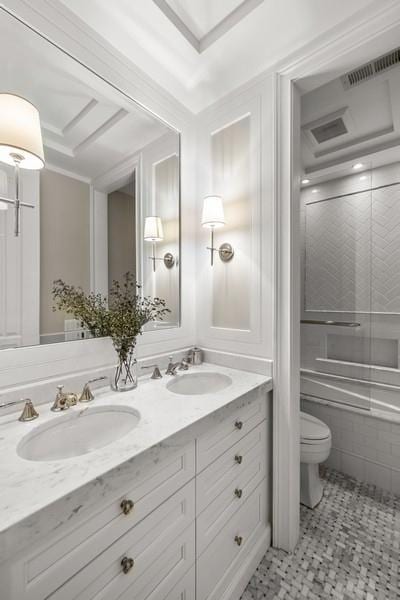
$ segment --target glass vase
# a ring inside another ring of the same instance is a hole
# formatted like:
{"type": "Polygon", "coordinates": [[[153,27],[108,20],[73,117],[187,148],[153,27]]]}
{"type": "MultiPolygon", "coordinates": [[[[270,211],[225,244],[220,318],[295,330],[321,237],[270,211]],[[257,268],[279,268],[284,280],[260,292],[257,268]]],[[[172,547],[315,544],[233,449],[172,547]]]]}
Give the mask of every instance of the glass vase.
{"type": "Polygon", "coordinates": [[[116,366],[115,371],[111,379],[111,388],[115,391],[122,392],[131,390],[137,387],[137,361],[134,355],[134,349],[126,355],[120,354],[118,356],[118,363],[116,366]]]}

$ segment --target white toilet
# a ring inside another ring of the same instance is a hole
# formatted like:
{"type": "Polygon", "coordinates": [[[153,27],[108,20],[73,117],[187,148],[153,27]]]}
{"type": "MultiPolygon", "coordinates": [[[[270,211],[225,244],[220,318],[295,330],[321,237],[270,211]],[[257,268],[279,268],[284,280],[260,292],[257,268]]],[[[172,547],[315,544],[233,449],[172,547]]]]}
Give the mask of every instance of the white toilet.
{"type": "Polygon", "coordinates": [[[319,474],[319,464],[327,459],[330,453],[331,445],[331,433],[329,427],[317,418],[303,412],[300,413],[301,453],[300,457],[301,463],[301,483],[300,502],[310,508],[314,508],[321,500],[323,492],[323,486],[319,474]]]}

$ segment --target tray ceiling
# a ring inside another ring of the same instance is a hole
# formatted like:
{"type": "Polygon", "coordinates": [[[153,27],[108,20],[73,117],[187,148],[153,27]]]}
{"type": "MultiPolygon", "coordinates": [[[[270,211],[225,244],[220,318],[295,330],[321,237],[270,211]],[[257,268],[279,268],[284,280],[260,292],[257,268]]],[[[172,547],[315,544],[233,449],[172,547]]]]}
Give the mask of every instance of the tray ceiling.
{"type": "Polygon", "coordinates": [[[392,0],[334,0],[262,0],[149,0],[145,1],[119,0],[62,0],[64,6],[82,20],[82,27],[89,26],[188,108],[196,113],[267,69],[288,57],[335,27],[348,30],[392,4],[392,0]]]}
{"type": "Polygon", "coordinates": [[[203,52],[241,21],[253,10],[265,0],[220,0],[216,2],[212,0],[205,0],[201,2],[194,0],[152,0],[156,5],[199,54],[203,52]]]}

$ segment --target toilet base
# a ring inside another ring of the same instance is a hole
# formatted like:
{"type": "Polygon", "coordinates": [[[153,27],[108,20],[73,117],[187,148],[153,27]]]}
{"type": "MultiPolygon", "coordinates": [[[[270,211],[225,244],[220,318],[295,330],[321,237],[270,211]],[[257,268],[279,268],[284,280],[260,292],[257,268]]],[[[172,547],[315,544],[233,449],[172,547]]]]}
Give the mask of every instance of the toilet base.
{"type": "Polygon", "coordinates": [[[323,485],[319,475],[319,464],[301,463],[300,476],[300,503],[310,508],[315,508],[322,498],[323,492],[323,485]]]}

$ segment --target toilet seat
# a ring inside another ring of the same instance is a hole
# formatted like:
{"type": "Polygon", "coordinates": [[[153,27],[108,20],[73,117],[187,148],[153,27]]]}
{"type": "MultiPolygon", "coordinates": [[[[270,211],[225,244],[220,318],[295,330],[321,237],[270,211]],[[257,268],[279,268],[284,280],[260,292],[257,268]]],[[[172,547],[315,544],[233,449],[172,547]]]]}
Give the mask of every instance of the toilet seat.
{"type": "Polygon", "coordinates": [[[300,414],[301,418],[300,431],[301,431],[300,458],[301,462],[304,463],[315,464],[323,462],[328,458],[331,448],[331,435],[329,427],[324,423],[311,415],[301,412],[300,414]]]}
{"type": "Polygon", "coordinates": [[[301,443],[312,444],[317,444],[317,445],[331,437],[330,429],[327,425],[315,417],[300,411],[300,427],[301,443]]]}

